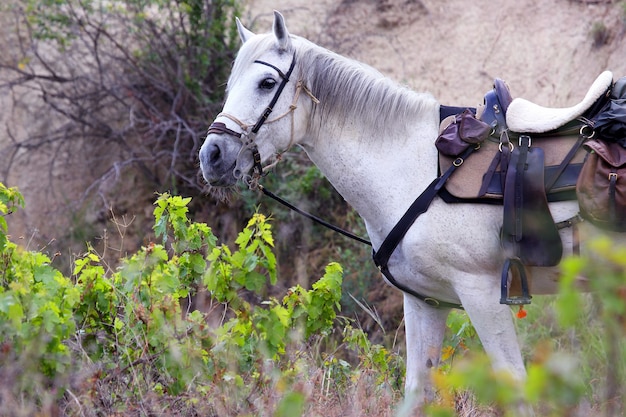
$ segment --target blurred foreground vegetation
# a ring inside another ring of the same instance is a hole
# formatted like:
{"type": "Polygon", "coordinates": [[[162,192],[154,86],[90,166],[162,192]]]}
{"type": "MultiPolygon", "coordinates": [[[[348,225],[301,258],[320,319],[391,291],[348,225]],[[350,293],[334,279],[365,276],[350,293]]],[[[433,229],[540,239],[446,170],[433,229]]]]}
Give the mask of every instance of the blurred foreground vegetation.
{"type": "MultiPolygon", "coordinates": [[[[411,398],[402,399],[403,359],[392,347],[371,343],[356,321],[341,315],[342,269],[338,263],[327,264],[324,275],[308,288],[296,285],[276,296],[268,295],[279,279],[270,219],[257,212],[240,233],[233,248],[219,244],[209,225],[191,221],[187,216],[190,199],[163,193],[154,203],[154,240],[110,269],[95,250],[88,246],[68,276],[53,267],[48,255],[19,247],[7,233],[7,219],[24,204],[18,190],[0,184],[0,411],[2,415],[95,415],[309,416],[332,415],[359,416],[411,416],[411,398]]],[[[624,409],[624,378],[626,367],[626,302],[626,248],[615,248],[606,240],[594,241],[590,257],[567,259],[560,297],[535,303],[519,326],[523,348],[528,360],[529,377],[525,385],[514,382],[508,375],[493,373],[464,314],[455,311],[449,318],[449,332],[442,356],[444,364],[432,374],[439,391],[439,399],[424,412],[429,416],[496,415],[498,408],[508,416],[520,401],[530,402],[542,416],[565,416],[585,407],[595,415],[620,416],[624,409]],[[592,274],[595,292],[593,297],[577,293],[570,284],[578,273],[592,274]]]]}

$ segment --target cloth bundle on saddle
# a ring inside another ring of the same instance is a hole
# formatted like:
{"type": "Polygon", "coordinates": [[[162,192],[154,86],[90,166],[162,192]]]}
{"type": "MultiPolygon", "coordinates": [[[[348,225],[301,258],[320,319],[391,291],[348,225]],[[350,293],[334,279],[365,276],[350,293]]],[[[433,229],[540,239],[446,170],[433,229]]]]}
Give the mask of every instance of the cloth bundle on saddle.
{"type": "Polygon", "coordinates": [[[503,225],[501,231],[501,242],[507,256],[502,273],[502,304],[528,304],[531,298],[526,266],[553,266],[559,263],[563,250],[559,229],[574,225],[579,217],[555,224],[547,203],[555,201],[573,200],[577,198],[577,184],[582,216],[604,227],[626,231],[626,214],[614,203],[610,220],[601,212],[611,201],[626,204],[626,185],[617,186],[618,174],[615,168],[626,168],[626,118],[626,77],[613,84],[612,74],[606,71],[598,77],[583,100],[575,106],[567,108],[546,108],[519,98],[513,100],[505,83],[498,79],[494,82],[494,89],[485,95],[484,106],[452,115],[442,120],[440,132],[436,145],[439,151],[439,170],[444,173],[451,165],[462,166],[456,171],[463,171],[449,178],[441,195],[448,203],[475,203],[498,204],[503,206],[503,225]],[[614,166],[611,171],[613,182],[596,180],[581,188],[580,179],[594,177],[607,157],[614,166]],[[581,195],[597,206],[584,210],[581,195]]]}

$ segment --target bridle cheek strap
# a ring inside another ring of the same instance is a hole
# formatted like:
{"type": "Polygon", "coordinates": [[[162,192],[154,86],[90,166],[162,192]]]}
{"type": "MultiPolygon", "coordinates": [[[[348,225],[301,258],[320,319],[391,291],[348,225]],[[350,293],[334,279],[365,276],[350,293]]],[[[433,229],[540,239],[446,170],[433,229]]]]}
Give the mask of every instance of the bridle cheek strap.
{"type": "Polygon", "coordinates": [[[256,60],[253,62],[268,66],[274,69],[278,73],[282,80],[275,94],[270,103],[263,113],[254,126],[251,131],[252,133],[256,134],[272,112],[274,107],[286,85],[287,84],[295,66],[296,60],[295,52],[294,52],[291,64],[286,74],[283,74],[281,70],[275,66],[266,62],[258,60],[256,60]]]}

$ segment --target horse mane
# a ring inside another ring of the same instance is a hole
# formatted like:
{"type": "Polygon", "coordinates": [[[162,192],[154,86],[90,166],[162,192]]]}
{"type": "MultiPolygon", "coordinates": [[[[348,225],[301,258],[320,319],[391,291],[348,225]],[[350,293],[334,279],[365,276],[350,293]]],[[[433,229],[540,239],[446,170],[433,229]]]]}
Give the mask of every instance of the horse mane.
{"type": "MultiPolygon", "coordinates": [[[[381,134],[387,133],[394,127],[403,129],[407,125],[406,121],[415,119],[425,110],[433,110],[438,104],[432,95],[425,93],[418,93],[386,77],[370,66],[332,52],[303,38],[291,35],[296,51],[296,65],[303,81],[321,103],[315,105],[311,117],[318,125],[331,119],[341,126],[347,122],[359,124],[381,134]]],[[[238,78],[253,61],[275,46],[275,39],[272,34],[251,38],[251,47],[241,49],[234,64],[229,83],[238,78]]],[[[291,55],[294,51],[285,51],[291,55]]]]}
{"type": "Polygon", "coordinates": [[[312,92],[321,102],[314,107],[312,118],[322,123],[330,117],[338,123],[342,124],[349,121],[370,128],[373,132],[383,134],[394,128],[404,129],[408,125],[407,121],[416,119],[426,110],[433,110],[438,104],[431,94],[418,93],[386,77],[375,69],[367,65],[329,51],[306,41],[299,50],[298,63],[303,79],[312,92]]]}

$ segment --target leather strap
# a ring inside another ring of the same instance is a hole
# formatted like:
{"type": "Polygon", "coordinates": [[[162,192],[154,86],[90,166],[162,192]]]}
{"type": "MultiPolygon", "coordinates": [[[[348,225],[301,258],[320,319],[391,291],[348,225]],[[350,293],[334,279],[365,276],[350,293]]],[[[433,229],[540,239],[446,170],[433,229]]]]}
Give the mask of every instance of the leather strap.
{"type": "Polygon", "coordinates": [[[524,205],[524,183],[526,180],[525,176],[528,153],[530,145],[530,137],[523,135],[520,136],[519,151],[520,151],[515,170],[514,195],[514,207],[515,219],[514,230],[515,240],[519,242],[522,238],[522,213],[524,205]]]}
{"type": "Polygon", "coordinates": [[[223,133],[226,134],[239,138],[241,137],[241,133],[235,131],[228,128],[227,128],[225,124],[221,122],[213,122],[210,126],[207,133],[210,134],[212,133],[221,134],[223,133]]]}
{"type": "Polygon", "coordinates": [[[573,159],[577,152],[588,137],[581,134],[576,142],[565,157],[558,167],[558,169],[552,174],[550,178],[546,179],[545,185],[546,193],[550,191],[558,179],[573,159]]]}
{"type": "MultiPolygon", "coordinates": [[[[500,152],[496,153],[490,165],[484,175],[482,184],[477,197],[482,197],[488,192],[489,186],[496,171],[499,165],[502,173],[507,171],[510,158],[511,148],[512,148],[507,131],[505,130],[500,135],[500,147],[499,145],[500,152]]],[[[501,189],[505,190],[504,175],[501,175],[501,189]]]]}
{"type": "Polygon", "coordinates": [[[501,244],[507,253],[514,254],[527,266],[554,266],[561,260],[563,248],[561,238],[550,211],[545,190],[545,156],[541,148],[530,146],[531,138],[523,134],[519,139],[519,144],[512,153],[511,159],[506,176],[506,185],[503,198],[503,223],[501,231],[501,244]]]}
{"type": "Polygon", "coordinates": [[[292,72],[295,66],[296,60],[295,52],[294,52],[291,64],[286,74],[279,69],[275,66],[264,61],[256,60],[253,62],[268,66],[272,68],[277,71],[282,80],[275,94],[270,103],[262,115],[254,126],[251,131],[252,133],[256,134],[267,119],[273,110],[274,106],[278,100],[283,90],[288,82],[292,72]]]}
{"type": "Polygon", "coordinates": [[[613,166],[611,171],[608,175],[609,183],[609,203],[608,201],[609,209],[609,218],[612,224],[617,224],[617,215],[616,208],[617,210],[616,199],[616,185],[618,177],[617,170],[613,166]]]}
{"type": "Polygon", "coordinates": [[[446,302],[422,295],[407,287],[399,283],[390,272],[388,268],[388,261],[400,242],[418,217],[427,211],[431,203],[438,194],[447,180],[452,174],[476,148],[470,146],[453,164],[446,172],[432,182],[416,199],[387,236],[377,251],[373,250],[373,259],[376,265],[390,283],[402,291],[412,295],[417,298],[434,307],[443,308],[463,308],[461,304],[446,302]]]}
{"type": "Polygon", "coordinates": [[[299,208],[273,193],[260,184],[259,183],[258,187],[265,195],[271,198],[295,212],[302,215],[319,224],[343,235],[364,244],[371,246],[371,242],[352,233],[333,225],[314,215],[299,208]]]}

